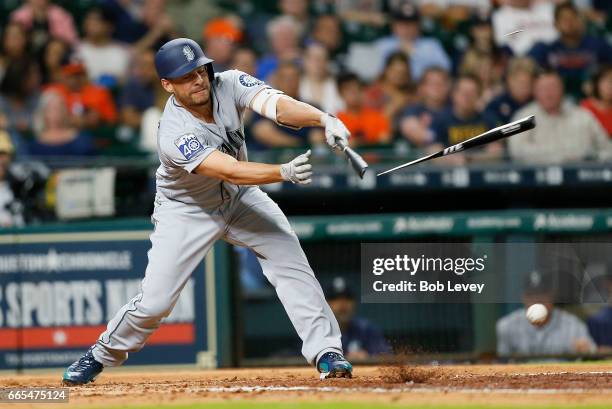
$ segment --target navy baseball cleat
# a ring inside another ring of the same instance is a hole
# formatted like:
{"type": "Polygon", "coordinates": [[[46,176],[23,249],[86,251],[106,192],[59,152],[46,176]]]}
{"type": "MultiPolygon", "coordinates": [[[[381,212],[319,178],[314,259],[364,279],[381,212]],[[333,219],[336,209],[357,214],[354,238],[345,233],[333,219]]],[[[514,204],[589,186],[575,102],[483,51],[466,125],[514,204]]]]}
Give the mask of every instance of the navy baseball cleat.
{"type": "Polygon", "coordinates": [[[352,378],[352,365],[346,360],[342,354],[334,352],[326,352],[318,359],[317,368],[320,373],[320,379],[322,380],[328,378],[352,378]]]}
{"type": "Polygon", "coordinates": [[[100,362],[96,361],[92,353],[92,346],[83,356],[68,367],[64,373],[62,383],[67,386],[88,384],[87,383],[94,381],[96,377],[102,372],[103,366],[100,362]]]}

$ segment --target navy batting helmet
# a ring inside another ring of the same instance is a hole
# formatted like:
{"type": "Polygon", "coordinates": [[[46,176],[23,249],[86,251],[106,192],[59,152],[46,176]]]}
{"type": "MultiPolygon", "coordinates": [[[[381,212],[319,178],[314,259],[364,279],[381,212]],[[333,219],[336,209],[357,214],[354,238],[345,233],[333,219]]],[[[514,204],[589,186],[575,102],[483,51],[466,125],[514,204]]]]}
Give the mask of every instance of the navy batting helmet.
{"type": "Polygon", "coordinates": [[[206,65],[209,79],[212,82],[214,78],[214,73],[212,65],[213,60],[205,56],[200,46],[193,40],[186,38],[178,38],[165,43],[158,51],[155,56],[155,64],[157,72],[160,78],[172,79],[180,77],[192,71],[201,66],[206,65]]]}

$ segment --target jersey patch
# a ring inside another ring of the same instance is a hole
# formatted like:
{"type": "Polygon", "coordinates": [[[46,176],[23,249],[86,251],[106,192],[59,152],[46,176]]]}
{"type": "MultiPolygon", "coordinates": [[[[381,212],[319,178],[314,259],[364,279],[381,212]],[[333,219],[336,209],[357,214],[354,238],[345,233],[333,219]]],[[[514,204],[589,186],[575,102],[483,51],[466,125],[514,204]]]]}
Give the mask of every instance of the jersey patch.
{"type": "Polygon", "coordinates": [[[262,84],[264,82],[256,78],[248,74],[246,74],[242,73],[239,77],[239,81],[243,86],[247,87],[251,87],[262,84]]]}
{"type": "Polygon", "coordinates": [[[175,140],[175,144],[185,158],[186,160],[190,160],[197,154],[205,149],[205,147],[194,134],[187,134],[182,136],[175,140]]]}

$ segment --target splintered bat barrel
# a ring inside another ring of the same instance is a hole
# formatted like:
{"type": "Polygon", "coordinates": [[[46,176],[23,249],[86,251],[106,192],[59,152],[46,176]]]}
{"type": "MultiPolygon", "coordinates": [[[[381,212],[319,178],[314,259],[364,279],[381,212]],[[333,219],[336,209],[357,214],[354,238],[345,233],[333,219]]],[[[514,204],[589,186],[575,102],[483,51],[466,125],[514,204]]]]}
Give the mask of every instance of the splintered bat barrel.
{"type": "Polygon", "coordinates": [[[446,148],[440,151],[401,165],[383,172],[376,175],[380,176],[410,166],[436,158],[446,156],[469,149],[480,146],[533,129],[536,125],[535,120],[535,116],[532,115],[502,126],[490,130],[486,132],[471,138],[465,141],[446,148]]]}
{"type": "Polygon", "coordinates": [[[356,173],[362,178],[366,171],[368,167],[367,163],[359,154],[349,147],[340,139],[336,139],[337,144],[348,159],[356,173]]]}

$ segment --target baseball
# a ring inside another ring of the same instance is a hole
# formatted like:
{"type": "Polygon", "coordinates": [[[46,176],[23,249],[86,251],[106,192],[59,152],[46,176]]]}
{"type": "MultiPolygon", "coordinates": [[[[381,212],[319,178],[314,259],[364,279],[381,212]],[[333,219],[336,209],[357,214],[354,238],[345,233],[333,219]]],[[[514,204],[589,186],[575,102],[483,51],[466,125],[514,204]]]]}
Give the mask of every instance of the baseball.
{"type": "Polygon", "coordinates": [[[530,323],[536,325],[540,324],[545,321],[548,315],[548,311],[546,307],[542,304],[533,304],[528,308],[526,312],[526,316],[530,323]]]}

